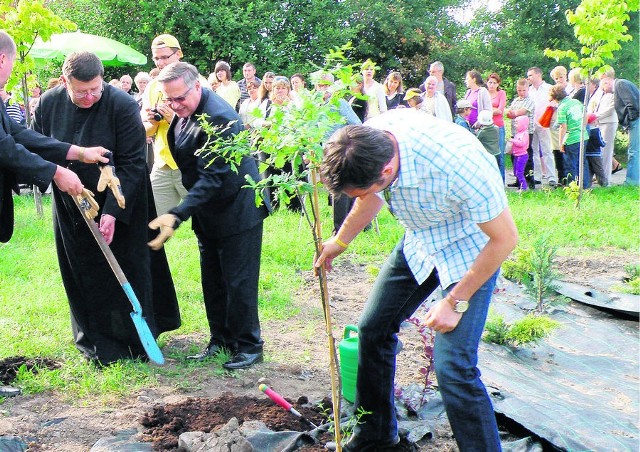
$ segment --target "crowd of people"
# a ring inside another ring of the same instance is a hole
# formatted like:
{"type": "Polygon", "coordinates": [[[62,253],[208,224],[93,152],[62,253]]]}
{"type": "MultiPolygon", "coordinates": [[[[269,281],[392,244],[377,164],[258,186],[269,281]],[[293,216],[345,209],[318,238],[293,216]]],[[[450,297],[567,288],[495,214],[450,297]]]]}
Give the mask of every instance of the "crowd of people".
{"type": "MultiPolygon", "coordinates": [[[[443,63],[434,61],[422,86],[404,90],[401,73],[393,71],[380,83],[375,80],[375,63],[366,60],[351,89],[356,94],[335,104],[342,119],[325,139],[325,155],[320,169],[325,185],[334,197],[334,236],[326,241],[314,264],[331,270],[332,263],[366,227],[386,202],[406,232],[382,268],[359,321],[359,357],[355,404],[365,412],[343,451],[393,450],[399,440],[392,400],[399,325],[439,286],[443,296],[429,311],[423,323],[435,330],[435,368],[446,411],[460,450],[500,450],[500,441],[492,407],[476,366],[478,346],[500,265],[517,244],[517,231],[505,197],[505,154],[508,148],[514,160],[515,188],[527,191],[546,178],[550,187],[570,182],[578,176],[580,140],[589,143],[583,184],[590,185],[592,172],[603,187],[619,166],[611,153],[617,124],[630,130],[626,183],[638,185],[638,89],[631,82],[614,78],[613,72],[584,84],[578,72],[556,67],[550,73],[554,86],[544,82],[541,69],[532,66],[516,84],[516,94],[509,105],[498,74],[492,72],[486,80],[474,69],[465,74],[466,93],[458,100],[455,84],[445,78],[443,63]],[[584,99],[589,113],[589,130],[583,130],[584,99]],[[505,131],[505,117],[511,120],[510,134],[505,131]]],[[[207,161],[197,153],[209,140],[200,118],[230,137],[244,129],[268,128],[275,110],[296,107],[305,90],[315,89],[326,102],[332,95],[336,83],[331,72],[314,73],[312,86],[300,72],[289,77],[268,71],[259,80],[254,63],[244,63],[242,80],[234,81],[228,62],[219,61],[207,79],[186,61],[178,39],[166,33],[153,38],[150,48],[156,70],[105,82],[103,64],[92,52],[74,52],[66,57],[58,86],[47,89],[33,105],[33,130],[10,118],[3,101],[0,118],[0,242],[9,240],[13,227],[12,189],[19,178],[42,186],[54,181],[54,229],[60,269],[69,304],[75,345],[89,361],[106,366],[120,359],[145,359],[145,352],[127,315],[131,307],[86,227],[70,195],[92,200],[100,231],[132,283],[154,336],[180,327],[178,301],[164,250],[177,228],[189,218],[198,243],[204,306],[210,333],[209,343],[187,359],[201,361],[228,350],[227,369],[245,369],[263,360],[263,342],[258,314],[258,292],[263,222],[272,209],[269,196],[257,207],[254,192],[244,188],[246,176],[259,180],[258,166],[247,156],[234,169],[222,159],[207,161]],[[112,183],[117,170],[118,190],[99,191],[107,176],[112,183]]],[[[0,87],[4,87],[16,57],[16,46],[9,35],[0,31],[0,87]]]]}
{"type": "MultiPolygon", "coordinates": [[[[362,73],[357,76],[351,89],[354,94],[348,101],[353,111],[363,122],[384,112],[398,108],[414,108],[441,119],[454,122],[476,135],[494,157],[505,182],[505,156],[511,152],[513,141],[517,134],[517,118],[523,116],[528,118],[526,143],[521,140],[516,146],[516,152],[521,152],[524,143],[528,158],[511,154],[513,171],[516,181],[508,186],[523,190],[534,189],[545,181],[551,187],[566,185],[578,177],[578,155],[581,138],[589,152],[585,153],[583,187],[590,187],[594,178],[600,186],[609,186],[611,176],[624,168],[612,155],[618,126],[630,132],[626,183],[638,185],[637,128],[634,122],[638,110],[637,87],[627,80],[615,79],[615,73],[611,71],[585,82],[578,68],[568,71],[562,66],[554,67],[548,75],[555,85],[546,83],[541,68],[533,67],[527,71],[527,77],[517,80],[513,95],[509,96],[500,85],[503,79],[494,71],[484,79],[480,72],[473,70],[467,71],[464,82],[467,89],[462,97],[458,98],[455,84],[444,76],[444,65],[438,61],[431,63],[428,76],[419,87],[405,89],[401,72],[391,71],[381,84],[375,80],[375,63],[369,60],[362,64],[362,73]],[[585,115],[588,121],[581,136],[579,123],[585,115]],[[520,172],[526,183],[519,177],[515,164],[516,156],[522,168],[520,172]],[[566,95],[562,97],[559,89],[552,95],[553,86],[562,86],[566,95]],[[511,122],[511,129],[506,131],[506,118],[511,122]],[[617,97],[614,84],[619,86],[617,97]],[[546,120],[540,121],[546,111],[546,120]]],[[[296,103],[298,93],[307,89],[307,76],[298,72],[289,78],[267,71],[260,80],[256,75],[256,66],[250,62],[243,65],[241,80],[233,81],[229,63],[220,60],[208,78],[208,86],[238,111],[247,129],[264,126],[273,106],[296,103]],[[255,109],[260,109],[262,117],[254,115],[255,109]]],[[[151,76],[142,72],[134,78],[139,92],[129,92],[140,99],[151,76]]],[[[132,85],[121,79],[130,77],[126,75],[119,80],[126,91],[132,85]]]]}
{"type": "MultiPolygon", "coordinates": [[[[636,122],[638,108],[637,87],[628,80],[616,79],[613,70],[588,81],[583,80],[579,68],[568,71],[562,66],[554,67],[548,74],[554,85],[545,82],[542,69],[535,67],[529,68],[526,77],[516,81],[515,92],[510,97],[501,86],[502,78],[494,71],[485,78],[474,69],[467,72],[464,81],[467,90],[458,100],[456,85],[444,76],[444,65],[438,61],[431,63],[428,76],[419,87],[405,89],[401,72],[391,71],[381,84],[375,80],[375,63],[367,59],[351,88],[354,95],[348,101],[353,111],[363,122],[389,110],[400,108],[415,108],[433,116],[461,125],[479,138],[496,159],[500,173],[505,181],[505,155],[510,153],[516,133],[516,118],[525,115],[529,118],[527,151],[528,159],[519,156],[526,184],[519,179],[515,166],[516,155],[510,154],[516,181],[508,186],[523,190],[532,189],[546,181],[550,187],[566,185],[578,177],[578,158],[575,154],[580,145],[581,136],[589,152],[585,155],[583,185],[590,188],[593,179],[601,186],[609,186],[611,175],[624,169],[616,159],[613,154],[616,132],[619,127],[630,132],[626,183],[638,185],[637,128],[636,122]],[[567,96],[559,98],[551,93],[553,85],[563,87],[567,96]],[[559,106],[563,112],[569,104],[573,105],[569,116],[557,116],[559,106]],[[491,113],[492,122],[478,120],[484,110],[491,113]],[[589,120],[581,135],[579,124],[586,115],[589,120]],[[505,117],[511,121],[511,130],[505,130],[505,117]],[[497,147],[493,146],[495,134],[493,126],[498,130],[497,147]],[[580,101],[580,107],[570,100],[580,101]],[[540,121],[546,111],[546,120],[540,121]]],[[[290,101],[296,102],[297,93],[307,89],[307,76],[298,72],[288,77],[278,76],[280,86],[285,79],[287,92],[275,96],[273,92],[275,73],[268,71],[259,79],[254,63],[244,63],[241,80],[234,81],[229,62],[218,61],[206,84],[237,111],[247,128],[264,126],[271,111],[271,105],[285,105],[290,101]],[[255,115],[256,108],[261,110],[262,118],[255,115]]],[[[133,79],[127,73],[108,83],[132,95],[141,108],[148,84],[158,75],[161,65],[148,72],[138,72],[133,79]]],[[[0,94],[10,118],[25,125],[25,109],[1,88],[0,94]]],[[[41,86],[35,86],[29,104],[29,110],[32,115],[42,92],[41,86]]],[[[150,172],[153,167],[153,139],[149,136],[147,158],[150,172]]],[[[186,193],[178,186],[176,190],[183,194],[174,196],[171,203],[186,193]]],[[[51,79],[47,90],[59,83],[58,79],[51,79]]],[[[520,152],[521,143],[515,147],[520,152]]]]}

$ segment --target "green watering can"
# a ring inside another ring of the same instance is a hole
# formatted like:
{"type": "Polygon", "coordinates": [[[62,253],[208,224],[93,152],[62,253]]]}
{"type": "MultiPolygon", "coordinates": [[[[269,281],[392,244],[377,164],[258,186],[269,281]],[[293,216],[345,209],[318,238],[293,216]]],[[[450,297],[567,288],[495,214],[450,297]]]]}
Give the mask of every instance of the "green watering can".
{"type": "Polygon", "coordinates": [[[342,383],[342,396],[349,402],[353,403],[355,399],[356,384],[358,365],[358,327],[354,325],[347,325],[345,327],[343,340],[339,344],[340,368],[342,383]]]}

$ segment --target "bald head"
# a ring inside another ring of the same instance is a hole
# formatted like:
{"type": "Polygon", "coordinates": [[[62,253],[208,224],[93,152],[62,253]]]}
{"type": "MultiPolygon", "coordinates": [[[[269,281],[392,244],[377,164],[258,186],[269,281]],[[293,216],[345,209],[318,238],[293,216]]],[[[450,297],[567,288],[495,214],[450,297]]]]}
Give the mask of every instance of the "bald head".
{"type": "Polygon", "coordinates": [[[0,54],[4,54],[12,58],[15,58],[16,52],[16,46],[13,40],[4,30],[0,30],[0,54]]]}
{"type": "Polygon", "coordinates": [[[0,87],[4,87],[11,74],[16,55],[16,46],[12,38],[4,31],[0,30],[0,87]]]}

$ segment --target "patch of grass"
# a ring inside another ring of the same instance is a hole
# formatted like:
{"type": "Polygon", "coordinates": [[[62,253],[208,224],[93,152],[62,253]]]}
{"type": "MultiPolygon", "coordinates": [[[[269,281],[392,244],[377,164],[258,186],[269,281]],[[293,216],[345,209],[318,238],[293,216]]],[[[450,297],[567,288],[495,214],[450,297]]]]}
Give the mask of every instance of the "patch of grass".
{"type": "Polygon", "coordinates": [[[611,247],[626,250],[637,251],[639,247],[638,232],[640,228],[640,193],[637,187],[622,186],[594,188],[588,197],[583,199],[579,209],[575,208],[575,203],[566,197],[561,190],[546,191],[540,190],[522,192],[509,192],[508,197],[511,210],[518,227],[520,238],[520,246],[529,246],[541,235],[548,235],[552,243],[560,248],[593,248],[598,249],[611,247]]]}
{"type": "MultiPolygon", "coordinates": [[[[199,351],[209,334],[202,298],[197,242],[188,222],[181,226],[165,247],[178,296],[183,323],[178,331],[163,334],[159,341],[167,357],[178,360],[174,366],[160,368],[137,362],[124,362],[107,369],[99,370],[87,364],[74,347],[70,327],[69,310],[58,267],[52,229],[50,198],[44,197],[44,217],[37,218],[32,196],[16,196],[16,216],[15,235],[9,243],[0,244],[0,329],[5,332],[0,343],[0,358],[11,356],[46,357],[63,362],[62,368],[31,375],[21,374],[16,384],[28,392],[55,391],[84,403],[89,399],[108,400],[157,384],[158,378],[169,379],[186,388],[198,385],[200,374],[217,375],[223,372],[219,363],[186,363],[184,355],[199,351]],[[168,345],[177,336],[195,336],[191,350],[177,350],[168,345]]],[[[612,187],[607,189],[595,188],[579,209],[558,190],[547,192],[508,193],[512,212],[520,232],[520,247],[530,247],[538,236],[546,234],[559,253],[568,254],[578,249],[582,253],[606,249],[613,255],[619,250],[638,250],[640,223],[638,189],[631,187],[612,187]]],[[[312,267],[313,246],[308,224],[297,214],[280,209],[265,221],[259,293],[260,316],[263,322],[293,318],[299,313],[296,297],[312,267]]],[[[345,260],[366,265],[371,278],[403,235],[403,228],[384,208],[378,216],[380,235],[373,230],[360,234],[336,263],[345,260]]],[[[332,226],[331,212],[324,193],[321,203],[324,238],[329,237],[332,226]]],[[[318,322],[322,322],[322,312],[318,310],[318,322]]]]}

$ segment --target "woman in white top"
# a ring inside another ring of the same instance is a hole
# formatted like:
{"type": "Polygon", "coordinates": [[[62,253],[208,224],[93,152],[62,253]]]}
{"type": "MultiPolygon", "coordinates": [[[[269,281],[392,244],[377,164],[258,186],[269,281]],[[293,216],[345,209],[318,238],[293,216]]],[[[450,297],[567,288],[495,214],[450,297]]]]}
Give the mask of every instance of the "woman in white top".
{"type": "Polygon", "coordinates": [[[239,115],[243,122],[245,129],[251,129],[255,121],[260,118],[254,114],[256,109],[260,109],[261,101],[259,98],[258,93],[259,84],[255,80],[247,82],[247,89],[249,97],[242,102],[239,107],[239,115]]]}
{"type": "Polygon", "coordinates": [[[217,78],[220,82],[220,84],[215,92],[226,101],[235,109],[241,94],[240,89],[236,82],[231,79],[231,72],[229,64],[224,61],[217,61],[214,71],[217,78]]]}
{"type": "Polygon", "coordinates": [[[363,94],[368,95],[367,106],[367,110],[365,114],[365,120],[366,120],[387,111],[386,96],[383,86],[374,80],[375,70],[375,63],[368,59],[362,66],[363,84],[363,94]]]}
{"type": "Polygon", "coordinates": [[[453,121],[453,120],[449,104],[444,95],[437,90],[438,80],[435,76],[428,76],[425,81],[426,92],[422,95],[423,101],[421,107],[422,110],[438,118],[449,121],[453,121]]]}
{"type": "Polygon", "coordinates": [[[611,174],[619,171],[621,167],[620,163],[616,161],[613,156],[614,152],[614,145],[616,133],[618,126],[618,119],[614,104],[614,93],[606,93],[600,88],[598,79],[592,79],[589,85],[590,98],[588,104],[588,112],[595,114],[598,126],[600,130],[603,140],[606,144],[602,149],[602,156],[603,172],[609,179],[611,174]]]}

